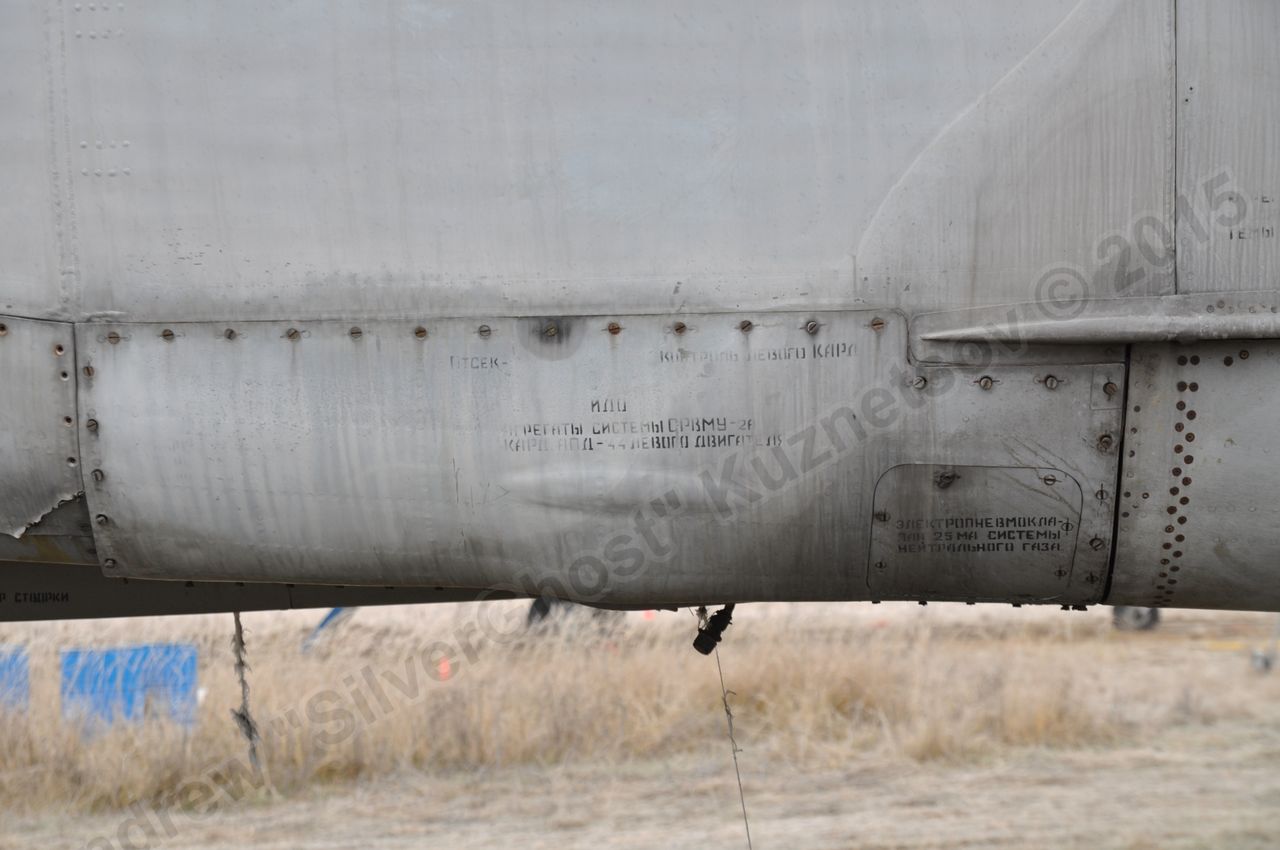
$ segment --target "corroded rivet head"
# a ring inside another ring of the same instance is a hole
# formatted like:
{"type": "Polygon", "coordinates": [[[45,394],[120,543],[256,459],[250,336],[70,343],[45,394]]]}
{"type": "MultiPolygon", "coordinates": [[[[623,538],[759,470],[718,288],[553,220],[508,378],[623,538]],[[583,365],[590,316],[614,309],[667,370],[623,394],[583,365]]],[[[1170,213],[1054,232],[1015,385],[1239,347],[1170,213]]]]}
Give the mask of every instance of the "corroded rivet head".
{"type": "Polygon", "coordinates": [[[617,335],[621,333],[622,327],[619,323],[615,322],[610,322],[607,326],[608,332],[613,335],[617,335]]]}
{"type": "Polygon", "coordinates": [[[414,330],[413,334],[416,339],[422,340],[427,338],[428,332],[426,328],[422,326],[417,326],[414,330]]]}
{"type": "Polygon", "coordinates": [[[161,333],[161,338],[167,342],[171,342],[175,338],[175,334],[171,329],[165,328],[161,333]]]}
{"type": "Polygon", "coordinates": [[[349,337],[354,340],[361,338],[363,334],[362,329],[358,327],[351,327],[349,330],[349,337]]]}
{"type": "Polygon", "coordinates": [[[484,337],[489,337],[491,334],[491,328],[487,324],[483,324],[479,326],[478,331],[479,336],[484,337]]]}
{"type": "Polygon", "coordinates": [[[673,326],[673,332],[678,335],[685,333],[687,329],[687,325],[681,321],[677,321],[673,326]]]}
{"type": "Polygon", "coordinates": [[[1105,395],[1109,397],[1113,397],[1118,393],[1119,389],[1118,385],[1114,382],[1107,382],[1103,387],[1105,395]]]}
{"type": "Polygon", "coordinates": [[[543,334],[545,337],[552,338],[557,336],[559,332],[559,326],[554,322],[549,322],[543,329],[543,334]]]}
{"type": "Polygon", "coordinates": [[[749,320],[743,320],[739,325],[739,330],[746,333],[750,332],[754,327],[753,323],[749,320]]]}
{"type": "Polygon", "coordinates": [[[887,324],[881,317],[875,317],[870,324],[871,329],[877,332],[883,331],[887,324]]]}
{"type": "Polygon", "coordinates": [[[289,328],[285,333],[286,338],[292,341],[295,341],[299,339],[301,335],[297,328],[289,328]]]}
{"type": "Polygon", "coordinates": [[[115,331],[112,331],[107,334],[106,338],[109,343],[113,345],[117,344],[121,341],[121,337],[119,333],[115,331]]]}
{"type": "Polygon", "coordinates": [[[808,334],[813,335],[819,331],[819,324],[817,321],[811,320],[805,324],[805,329],[808,334]]]}
{"type": "Polygon", "coordinates": [[[1114,437],[1110,434],[1103,434],[1098,437],[1097,444],[1099,449],[1103,451],[1108,451],[1114,446],[1114,437]]]}
{"type": "Polygon", "coordinates": [[[83,373],[86,378],[92,378],[95,373],[94,367],[90,365],[86,365],[83,369],[83,373]]]}
{"type": "Polygon", "coordinates": [[[982,390],[991,390],[994,385],[994,380],[989,376],[983,376],[976,382],[982,390]]]}
{"type": "Polygon", "coordinates": [[[99,514],[95,516],[95,521],[98,525],[103,526],[107,525],[110,521],[108,516],[104,514],[99,514]]]}
{"type": "Polygon", "coordinates": [[[228,328],[224,330],[223,336],[227,340],[233,340],[237,337],[237,333],[233,328],[228,328]]]}

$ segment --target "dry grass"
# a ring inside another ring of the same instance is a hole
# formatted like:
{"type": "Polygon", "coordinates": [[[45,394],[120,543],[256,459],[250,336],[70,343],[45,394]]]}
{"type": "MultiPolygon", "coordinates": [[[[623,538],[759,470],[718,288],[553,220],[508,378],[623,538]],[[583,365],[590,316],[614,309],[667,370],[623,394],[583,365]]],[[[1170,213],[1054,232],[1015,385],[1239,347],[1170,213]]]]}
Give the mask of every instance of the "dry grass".
{"type": "MultiPolygon", "coordinates": [[[[458,656],[447,681],[428,679],[423,670],[437,671],[435,655],[422,662],[425,646],[456,633],[475,613],[462,606],[429,614],[365,611],[332,643],[306,657],[297,650],[305,619],[263,614],[249,621],[253,710],[264,730],[263,754],[271,786],[251,793],[288,795],[316,783],[333,783],[409,769],[434,773],[531,764],[604,763],[688,754],[723,744],[724,718],[714,661],[692,653],[692,619],[669,613],[652,623],[630,614],[606,635],[593,620],[555,634],[523,635],[510,643],[477,643],[473,657],[458,656]]],[[[1276,698],[1276,687],[1241,688],[1238,669],[1216,677],[1184,652],[1162,665],[1149,662],[1161,646],[1154,637],[1115,636],[1101,617],[1028,618],[1020,623],[940,622],[924,616],[848,617],[832,609],[814,617],[792,612],[740,619],[727,636],[722,655],[740,738],[754,757],[828,769],[867,754],[900,761],[982,761],[1019,747],[1076,748],[1138,743],[1150,730],[1243,716],[1276,698]]],[[[55,686],[40,685],[39,668],[53,668],[53,645],[121,642],[120,626],[8,626],[0,640],[26,640],[33,648],[34,705],[28,713],[0,718],[0,804],[10,810],[111,809],[137,802],[189,805],[183,790],[194,778],[220,782],[246,749],[228,714],[238,702],[224,618],[149,622],[144,639],[183,638],[202,644],[201,684],[210,692],[191,731],[158,722],[121,726],[89,738],[61,719],[55,686]]]]}

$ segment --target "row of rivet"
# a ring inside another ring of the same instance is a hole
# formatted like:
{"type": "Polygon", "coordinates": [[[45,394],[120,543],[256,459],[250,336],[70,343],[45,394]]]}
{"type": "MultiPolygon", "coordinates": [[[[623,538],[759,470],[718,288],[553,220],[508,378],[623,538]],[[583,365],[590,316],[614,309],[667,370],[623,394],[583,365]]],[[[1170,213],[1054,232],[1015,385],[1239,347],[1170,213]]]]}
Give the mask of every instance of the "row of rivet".
{"type": "MultiPolygon", "coordinates": [[[[821,324],[815,320],[808,320],[802,328],[810,335],[815,335],[821,330],[821,324]]],[[[547,337],[559,336],[560,329],[558,324],[552,322],[543,327],[542,334],[547,337]]],[[[285,331],[284,338],[294,342],[304,337],[304,332],[292,327],[285,331]]],[[[104,338],[109,344],[116,345],[126,339],[118,331],[111,331],[104,338]]],[[[613,335],[619,335],[625,327],[616,321],[607,323],[604,330],[613,335]]],[[[673,334],[682,335],[690,329],[684,321],[677,321],[670,327],[673,334]]],[[[167,342],[173,342],[178,336],[171,328],[164,328],[160,333],[160,337],[167,342]]],[[[492,328],[486,324],[480,324],[476,330],[477,335],[486,339],[492,335],[492,328]]],[[[756,326],[751,320],[742,320],[737,327],[742,333],[750,333],[756,326]]],[[[411,332],[415,338],[421,340],[426,339],[429,333],[426,327],[418,326],[411,332]]],[[[887,326],[883,319],[875,318],[870,322],[869,327],[879,333],[887,326]]],[[[223,331],[223,337],[229,341],[234,341],[240,334],[233,328],[228,328],[223,331]]],[[[349,329],[348,334],[352,339],[361,339],[364,333],[360,327],[354,326],[349,329]]],[[[0,324],[0,336],[4,332],[0,324]]]]}

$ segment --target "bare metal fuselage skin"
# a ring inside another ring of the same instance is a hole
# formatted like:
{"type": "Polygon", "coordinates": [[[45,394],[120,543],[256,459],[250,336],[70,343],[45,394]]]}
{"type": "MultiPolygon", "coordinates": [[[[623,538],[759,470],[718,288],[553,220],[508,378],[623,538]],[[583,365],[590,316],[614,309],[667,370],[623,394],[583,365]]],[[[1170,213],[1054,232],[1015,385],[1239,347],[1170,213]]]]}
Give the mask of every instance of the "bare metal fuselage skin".
{"type": "Polygon", "coordinates": [[[1052,0],[671,4],[352,3],[321,9],[288,3],[10,3],[0,15],[0,389],[0,619],[461,598],[477,592],[554,595],[618,608],[764,600],[954,600],[1278,610],[1280,245],[1275,236],[1280,179],[1280,56],[1265,35],[1280,32],[1280,5],[1268,0],[1052,0]]]}

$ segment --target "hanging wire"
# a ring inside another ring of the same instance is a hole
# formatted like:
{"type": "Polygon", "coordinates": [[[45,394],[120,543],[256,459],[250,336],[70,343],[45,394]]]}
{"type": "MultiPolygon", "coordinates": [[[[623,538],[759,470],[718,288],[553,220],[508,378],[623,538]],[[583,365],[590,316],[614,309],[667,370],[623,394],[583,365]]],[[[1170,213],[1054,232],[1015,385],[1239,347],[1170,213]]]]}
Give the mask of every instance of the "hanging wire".
{"type": "Polygon", "coordinates": [[[722,693],[722,700],[727,722],[728,737],[730,741],[746,836],[748,850],[753,850],[747,810],[739,763],[738,754],[743,751],[737,746],[734,730],[733,714],[728,700],[731,693],[726,689],[723,671],[717,647],[715,655],[722,693]]]}
{"type": "Polygon", "coordinates": [[[240,685],[241,695],[241,707],[237,710],[232,710],[231,714],[247,742],[249,762],[255,772],[259,772],[261,768],[258,751],[259,732],[250,712],[250,692],[247,676],[248,666],[245,659],[246,646],[240,612],[233,612],[234,620],[234,631],[232,646],[235,658],[235,671],[240,685]]]}

